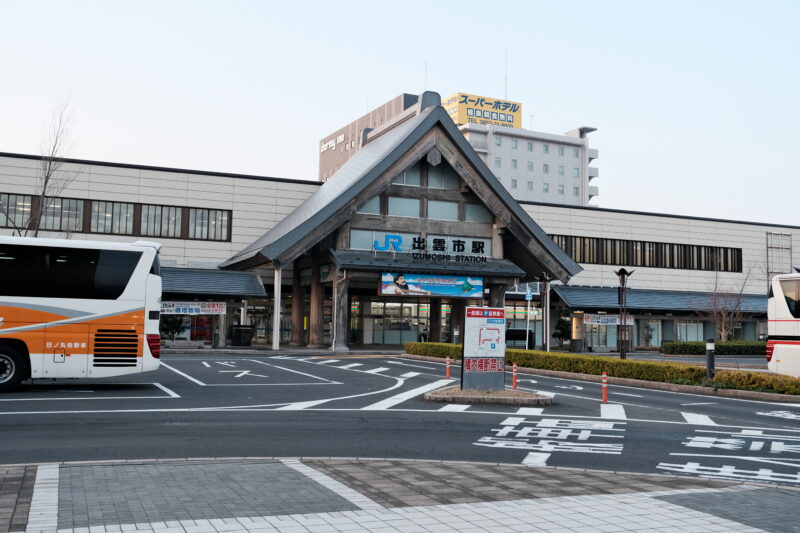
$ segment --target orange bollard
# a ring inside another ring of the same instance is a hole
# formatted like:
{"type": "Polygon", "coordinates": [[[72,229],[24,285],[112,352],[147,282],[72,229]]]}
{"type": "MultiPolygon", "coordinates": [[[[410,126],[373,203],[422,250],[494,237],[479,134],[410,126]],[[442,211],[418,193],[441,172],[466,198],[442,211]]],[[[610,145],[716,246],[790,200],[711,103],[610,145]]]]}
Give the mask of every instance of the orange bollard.
{"type": "Polygon", "coordinates": [[[607,374],[606,372],[602,372],[602,381],[601,379],[602,387],[602,402],[603,404],[607,404],[608,397],[607,384],[607,374]]]}
{"type": "Polygon", "coordinates": [[[448,380],[451,376],[450,361],[450,357],[447,357],[446,360],[446,378],[448,378],[448,380]]]}
{"type": "Polygon", "coordinates": [[[517,389],[517,363],[513,363],[512,383],[512,387],[513,389],[517,389]]]}

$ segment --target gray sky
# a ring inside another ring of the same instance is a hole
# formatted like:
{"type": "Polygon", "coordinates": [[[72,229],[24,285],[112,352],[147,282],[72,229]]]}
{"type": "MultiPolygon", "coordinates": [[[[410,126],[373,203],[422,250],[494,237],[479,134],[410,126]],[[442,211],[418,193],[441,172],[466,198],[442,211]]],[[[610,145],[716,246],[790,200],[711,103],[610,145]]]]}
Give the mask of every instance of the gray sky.
{"type": "Polygon", "coordinates": [[[559,134],[584,124],[596,127],[590,143],[599,150],[598,206],[800,225],[800,175],[795,131],[799,122],[800,2],[668,1],[373,2],[143,1],[0,1],[0,151],[39,154],[45,126],[58,103],[68,96],[75,116],[71,157],[316,180],[320,138],[400,93],[433,90],[444,96],[460,91],[493,97],[504,97],[504,63],[508,52],[508,99],[523,103],[524,127],[559,134]]]}

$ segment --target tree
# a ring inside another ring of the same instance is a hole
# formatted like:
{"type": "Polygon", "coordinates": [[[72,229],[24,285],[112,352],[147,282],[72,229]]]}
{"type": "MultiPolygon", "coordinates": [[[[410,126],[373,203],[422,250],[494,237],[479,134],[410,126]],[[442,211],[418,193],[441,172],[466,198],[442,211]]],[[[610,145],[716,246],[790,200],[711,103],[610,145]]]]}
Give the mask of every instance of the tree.
{"type": "Polygon", "coordinates": [[[571,324],[569,320],[564,318],[559,318],[555,325],[553,335],[562,345],[564,341],[571,339],[571,324]]]}
{"type": "Polygon", "coordinates": [[[176,335],[182,332],[184,328],[183,323],[183,316],[179,315],[168,315],[161,315],[160,324],[160,334],[165,337],[169,338],[170,340],[174,340],[176,335]]]}
{"type": "Polygon", "coordinates": [[[744,297],[744,293],[751,271],[746,273],[740,283],[725,285],[720,281],[719,272],[715,271],[714,283],[706,304],[703,309],[696,311],[702,318],[712,323],[715,329],[718,340],[723,341],[731,340],[734,329],[743,319],[742,305],[744,297]]]}

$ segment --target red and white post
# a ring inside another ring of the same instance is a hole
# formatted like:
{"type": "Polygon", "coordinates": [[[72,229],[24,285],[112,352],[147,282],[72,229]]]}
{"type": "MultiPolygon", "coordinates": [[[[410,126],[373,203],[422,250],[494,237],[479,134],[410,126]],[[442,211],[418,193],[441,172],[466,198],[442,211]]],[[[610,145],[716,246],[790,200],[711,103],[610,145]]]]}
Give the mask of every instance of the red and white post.
{"type": "Polygon", "coordinates": [[[607,405],[608,401],[607,378],[607,376],[606,371],[602,372],[602,377],[601,381],[602,385],[602,403],[607,405]]]}
{"type": "Polygon", "coordinates": [[[446,378],[450,379],[451,375],[450,363],[450,359],[449,355],[446,359],[446,378]]]}
{"type": "Polygon", "coordinates": [[[512,387],[513,389],[517,389],[517,363],[513,363],[512,370],[512,387]]]}

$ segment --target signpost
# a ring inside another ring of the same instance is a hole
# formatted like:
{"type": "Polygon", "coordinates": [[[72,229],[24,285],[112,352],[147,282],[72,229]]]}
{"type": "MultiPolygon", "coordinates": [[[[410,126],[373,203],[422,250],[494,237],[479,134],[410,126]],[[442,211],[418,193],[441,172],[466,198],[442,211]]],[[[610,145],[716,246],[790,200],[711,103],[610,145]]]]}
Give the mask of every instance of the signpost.
{"type": "Polygon", "coordinates": [[[481,307],[467,307],[464,328],[464,336],[462,364],[462,389],[497,390],[504,390],[505,352],[505,340],[506,324],[504,308],[481,307]]]}

